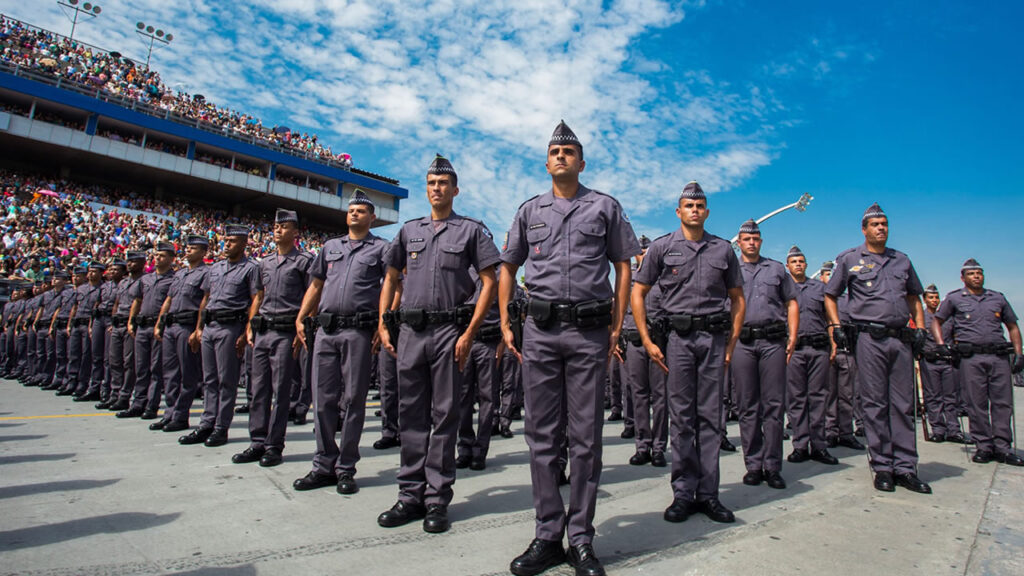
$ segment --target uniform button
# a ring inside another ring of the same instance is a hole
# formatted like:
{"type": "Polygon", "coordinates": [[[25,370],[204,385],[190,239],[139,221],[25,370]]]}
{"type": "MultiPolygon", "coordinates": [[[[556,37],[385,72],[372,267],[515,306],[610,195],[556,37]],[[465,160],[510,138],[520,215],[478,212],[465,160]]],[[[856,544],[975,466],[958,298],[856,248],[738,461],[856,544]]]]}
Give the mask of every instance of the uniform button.
{"type": "Polygon", "coordinates": [[[871,287],[873,282],[869,281],[865,284],[869,287],[871,287]]]}

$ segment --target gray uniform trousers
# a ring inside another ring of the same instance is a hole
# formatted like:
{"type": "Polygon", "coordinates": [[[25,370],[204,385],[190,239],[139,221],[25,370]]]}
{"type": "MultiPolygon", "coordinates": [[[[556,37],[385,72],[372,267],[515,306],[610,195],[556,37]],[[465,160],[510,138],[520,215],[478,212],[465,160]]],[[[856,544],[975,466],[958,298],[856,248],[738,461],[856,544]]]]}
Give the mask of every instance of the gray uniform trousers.
{"type": "Polygon", "coordinates": [[[313,403],[312,390],[313,368],[314,358],[312,352],[315,348],[315,335],[311,338],[307,339],[306,346],[300,350],[299,359],[299,369],[293,380],[290,399],[290,411],[297,416],[303,416],[308,413],[313,403]]]}
{"type": "Polygon", "coordinates": [[[953,434],[961,432],[958,417],[958,408],[957,387],[954,375],[954,369],[950,362],[938,361],[932,362],[921,358],[919,363],[922,388],[924,399],[924,406],[932,434],[942,435],[953,434]]]}
{"type": "Polygon", "coordinates": [[[91,356],[91,347],[88,325],[73,327],[69,338],[68,381],[68,387],[74,390],[79,395],[84,395],[89,389],[92,363],[91,356]]]}
{"type": "Polygon", "coordinates": [[[536,538],[559,542],[565,532],[572,546],[591,542],[595,532],[593,521],[602,466],[602,443],[604,388],[608,367],[609,337],[607,328],[580,329],[568,323],[558,322],[549,329],[539,329],[530,317],[524,325],[522,372],[526,415],[525,436],[529,447],[534,506],[536,514],[536,538]],[[570,466],[570,501],[567,512],[558,487],[560,473],[559,456],[567,443],[570,466]]]}
{"type": "MultiPolygon", "coordinates": [[[[27,364],[27,343],[28,339],[26,331],[22,331],[15,337],[15,355],[16,367],[15,369],[20,375],[25,373],[27,364]]],[[[65,369],[66,367],[66,357],[65,359],[65,369]]]]}
{"type": "MultiPolygon", "coordinates": [[[[68,352],[69,336],[65,328],[58,321],[55,333],[54,341],[55,353],[55,361],[54,386],[58,386],[62,389],[68,385],[68,352]]],[[[19,353],[19,359],[23,358],[24,346],[24,331],[19,336],[19,341],[22,342],[19,353]]]]}
{"type": "Polygon", "coordinates": [[[636,448],[638,452],[665,452],[668,440],[668,431],[667,374],[658,366],[650,361],[646,349],[641,346],[627,344],[625,369],[628,385],[632,398],[636,448]]]}
{"type": "Polygon", "coordinates": [[[399,432],[400,428],[398,414],[398,384],[397,361],[387,350],[381,350],[378,354],[378,374],[381,399],[381,410],[382,420],[381,425],[382,437],[391,438],[400,438],[399,432]]]}
{"type": "Polygon", "coordinates": [[[786,369],[786,373],[790,423],[793,433],[792,438],[793,448],[819,450],[826,449],[825,417],[828,392],[829,350],[803,346],[794,351],[786,369]]]}
{"type": "Polygon", "coordinates": [[[31,328],[25,331],[26,335],[26,349],[25,353],[26,359],[26,366],[23,376],[27,377],[31,377],[35,370],[38,361],[37,352],[37,344],[34,330],[31,328]]]}
{"type": "Polygon", "coordinates": [[[293,330],[271,330],[255,334],[250,375],[250,385],[252,392],[249,417],[249,429],[251,446],[272,449],[283,450],[290,407],[290,398],[296,376],[300,371],[298,359],[293,356],[293,344],[296,334],[293,330]]]}
{"type": "Polygon", "coordinates": [[[91,329],[90,338],[91,373],[87,393],[101,393],[106,381],[107,349],[109,338],[107,331],[109,324],[109,317],[99,317],[93,319],[91,329]]]}
{"type": "Polygon", "coordinates": [[[968,401],[966,389],[962,378],[961,369],[955,366],[953,367],[954,376],[954,381],[956,386],[957,404],[958,411],[968,411],[968,401]]]}
{"type": "Polygon", "coordinates": [[[236,351],[236,342],[245,330],[245,323],[240,321],[225,324],[217,322],[206,325],[202,333],[201,354],[204,388],[204,408],[199,427],[206,429],[213,428],[227,430],[233,420],[235,404],[237,399],[239,377],[242,363],[236,351]]]}
{"type": "Polygon", "coordinates": [[[838,350],[831,364],[828,376],[828,392],[826,400],[827,405],[825,426],[826,430],[826,436],[836,438],[853,435],[855,417],[860,411],[859,404],[856,400],[857,374],[857,367],[853,354],[838,350]]]}
{"type": "Polygon", "coordinates": [[[373,330],[350,328],[328,334],[318,328],[313,351],[313,375],[312,384],[314,401],[316,449],[313,460],[313,470],[321,474],[356,474],[356,465],[360,459],[359,444],[365,423],[366,401],[370,378],[373,330]],[[335,440],[337,432],[341,433],[340,446],[335,440]]]}
{"type": "Polygon", "coordinates": [[[455,481],[455,458],[463,375],[454,360],[455,344],[461,332],[453,323],[429,326],[418,332],[404,323],[401,328],[397,362],[399,389],[399,417],[401,440],[400,468],[398,476],[399,500],[412,504],[449,504],[453,496],[453,485],[455,481]]]}
{"type": "Polygon", "coordinates": [[[35,330],[37,357],[37,365],[35,371],[34,379],[38,382],[46,382],[49,377],[48,368],[50,356],[52,355],[52,347],[49,342],[45,330],[35,330]]]}
{"type": "Polygon", "coordinates": [[[728,335],[697,331],[683,337],[674,332],[670,333],[666,353],[666,363],[669,369],[667,386],[672,453],[671,478],[674,499],[690,501],[703,501],[718,497],[720,477],[719,458],[722,433],[722,398],[724,363],[728,335]]]}
{"type": "Polygon", "coordinates": [[[977,451],[985,451],[999,453],[1010,453],[1012,437],[1013,395],[1012,381],[1009,363],[1006,357],[989,354],[976,354],[968,358],[961,358],[960,369],[968,402],[970,433],[975,442],[977,451]]]}
{"type": "Polygon", "coordinates": [[[486,459],[497,411],[499,373],[496,355],[498,340],[491,342],[475,341],[472,346],[463,377],[463,385],[461,393],[460,422],[457,447],[457,454],[486,459]],[[478,426],[474,432],[473,419],[474,400],[479,401],[478,426]]]}
{"type": "Polygon", "coordinates": [[[736,385],[737,407],[745,465],[748,471],[776,472],[781,470],[783,454],[783,420],[786,385],[786,351],[784,342],[759,339],[747,344],[740,342],[736,345],[730,367],[736,385]]]}
{"type": "Polygon", "coordinates": [[[183,325],[179,324],[172,324],[163,331],[161,342],[166,409],[162,419],[172,422],[188,423],[192,404],[196,396],[201,377],[200,354],[192,351],[187,342],[194,329],[194,324],[183,325]]]}
{"type": "Polygon", "coordinates": [[[507,351],[503,354],[500,364],[501,381],[499,420],[500,426],[511,426],[511,416],[515,407],[521,403],[520,393],[522,388],[521,379],[521,365],[514,353],[507,351]]]}
{"type": "Polygon", "coordinates": [[[40,381],[42,385],[50,384],[53,381],[56,368],[56,354],[55,339],[49,337],[48,333],[44,328],[37,331],[44,342],[45,352],[45,357],[43,361],[43,369],[40,381]]]}
{"type": "Polygon", "coordinates": [[[117,397],[119,402],[128,402],[135,387],[134,337],[129,333],[126,327],[114,327],[111,334],[111,344],[108,355],[111,367],[111,394],[117,397]]]}
{"type": "Polygon", "coordinates": [[[867,333],[859,333],[855,351],[858,379],[864,416],[864,422],[871,467],[874,472],[891,472],[899,474],[916,473],[918,459],[913,411],[916,400],[913,376],[913,358],[910,345],[890,336],[878,341],[867,333]]]}
{"type": "Polygon", "coordinates": [[[137,328],[135,332],[135,371],[136,377],[134,395],[132,407],[155,412],[159,410],[163,392],[163,379],[162,348],[161,343],[156,341],[153,327],[137,328]]]}

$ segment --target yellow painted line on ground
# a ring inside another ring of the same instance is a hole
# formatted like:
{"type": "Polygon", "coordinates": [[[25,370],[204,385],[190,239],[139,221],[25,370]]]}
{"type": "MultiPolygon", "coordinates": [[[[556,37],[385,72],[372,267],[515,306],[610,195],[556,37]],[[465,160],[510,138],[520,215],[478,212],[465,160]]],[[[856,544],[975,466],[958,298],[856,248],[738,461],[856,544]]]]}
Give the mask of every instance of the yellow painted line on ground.
{"type": "MultiPolygon", "coordinates": [[[[117,412],[106,411],[104,412],[74,414],[46,415],[16,416],[8,416],[0,417],[0,421],[35,420],[88,417],[105,416],[114,416],[117,412]]],[[[366,408],[376,408],[380,406],[379,402],[373,401],[366,404],[366,408]]],[[[202,414],[202,409],[192,409],[189,414],[202,414]]]]}

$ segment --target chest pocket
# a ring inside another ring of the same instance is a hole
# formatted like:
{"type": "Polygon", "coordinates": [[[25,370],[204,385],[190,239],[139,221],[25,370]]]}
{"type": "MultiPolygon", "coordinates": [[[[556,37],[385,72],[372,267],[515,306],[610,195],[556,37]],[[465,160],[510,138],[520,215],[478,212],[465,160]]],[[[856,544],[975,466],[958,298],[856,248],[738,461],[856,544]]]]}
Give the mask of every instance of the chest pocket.
{"type": "Polygon", "coordinates": [[[440,263],[441,267],[447,269],[463,269],[467,268],[465,246],[453,245],[450,244],[441,246],[440,263]]]}
{"type": "Polygon", "coordinates": [[[759,276],[757,284],[758,284],[758,292],[763,296],[768,297],[779,294],[780,278],[774,274],[769,273],[762,276],[764,277],[759,276]]]}
{"type": "Polygon", "coordinates": [[[545,257],[550,250],[547,250],[548,240],[552,233],[550,226],[545,225],[540,227],[528,229],[526,233],[527,242],[530,246],[529,255],[530,259],[545,257]]]}
{"type": "Polygon", "coordinates": [[[861,289],[866,291],[871,292],[878,288],[880,278],[879,277],[879,271],[877,267],[873,269],[868,269],[866,267],[855,273],[851,274],[851,278],[858,284],[861,289]]]}
{"type": "Polygon", "coordinates": [[[357,257],[356,260],[359,270],[360,277],[370,279],[379,277],[382,275],[380,271],[381,267],[379,258],[371,254],[365,254],[357,257]]]}
{"type": "Polygon", "coordinates": [[[695,264],[693,260],[681,255],[666,255],[663,260],[664,265],[660,279],[663,284],[670,286],[689,281],[692,276],[695,269],[695,264]]]}
{"type": "Polygon", "coordinates": [[[415,269],[424,265],[423,261],[425,257],[424,250],[426,246],[426,240],[421,240],[419,241],[407,243],[407,251],[408,251],[406,264],[409,269],[415,269]]]}
{"type": "Polygon", "coordinates": [[[606,225],[602,222],[583,222],[578,224],[573,235],[573,252],[582,256],[593,257],[600,256],[605,252],[606,242],[606,225]]]}
{"type": "Polygon", "coordinates": [[[192,298],[200,297],[202,294],[202,284],[203,276],[200,274],[193,274],[186,278],[184,285],[184,293],[188,296],[192,298]]]}

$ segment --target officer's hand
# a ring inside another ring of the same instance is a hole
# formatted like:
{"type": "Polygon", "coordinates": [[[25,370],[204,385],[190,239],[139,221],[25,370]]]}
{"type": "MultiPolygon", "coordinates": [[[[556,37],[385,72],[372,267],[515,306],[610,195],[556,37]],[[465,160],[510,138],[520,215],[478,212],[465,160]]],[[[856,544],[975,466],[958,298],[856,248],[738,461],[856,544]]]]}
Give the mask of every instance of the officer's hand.
{"type": "Polygon", "coordinates": [[[129,336],[134,337],[135,335],[135,330],[131,323],[129,322],[127,329],[129,336]]]}
{"type": "Polygon", "coordinates": [[[200,349],[201,341],[201,332],[196,330],[191,333],[189,337],[188,342],[189,347],[193,353],[199,353],[200,349]]]}
{"type": "Polygon", "coordinates": [[[253,330],[251,324],[246,326],[245,336],[244,334],[245,339],[249,346],[254,346],[254,335],[253,330]]]}
{"type": "Polygon", "coordinates": [[[837,347],[835,343],[833,342],[831,346],[831,350],[829,360],[830,363],[834,363],[837,353],[837,347]]]}
{"type": "Polygon", "coordinates": [[[613,351],[614,358],[621,364],[624,364],[625,362],[623,355],[623,351],[617,346],[613,351]]]}
{"type": "Polygon", "coordinates": [[[618,348],[619,340],[621,335],[621,331],[617,330],[614,331],[610,330],[609,333],[609,348],[608,359],[610,360],[617,355],[616,354],[618,348]]]}
{"type": "Polygon", "coordinates": [[[786,363],[788,364],[796,347],[796,342],[797,342],[795,338],[791,338],[787,340],[786,351],[786,363]]]}
{"type": "Polygon", "coordinates": [[[301,331],[298,331],[293,341],[292,345],[293,353],[293,359],[298,359],[300,354],[301,349],[305,346],[305,340],[303,335],[301,331]]]}
{"type": "Polygon", "coordinates": [[[849,350],[849,342],[846,331],[839,326],[834,325],[830,327],[832,339],[836,347],[849,350]]]}
{"type": "Polygon", "coordinates": [[[510,327],[502,324],[501,329],[505,347],[508,351],[512,352],[519,362],[522,363],[522,356],[515,346],[515,340],[514,335],[510,327]]]}
{"type": "Polygon", "coordinates": [[[939,355],[946,356],[951,358],[954,356],[955,352],[952,346],[946,343],[939,347],[939,355]]]}
{"type": "Polygon", "coordinates": [[[159,342],[160,341],[162,340],[162,330],[159,326],[154,329],[154,336],[155,340],[159,342]]]}
{"type": "Polygon", "coordinates": [[[661,368],[666,373],[670,372],[666,364],[664,355],[661,349],[651,341],[649,340],[644,343],[644,347],[651,361],[661,368]]]}
{"type": "Polygon", "coordinates": [[[460,372],[464,371],[465,366],[469,356],[473,343],[473,339],[467,330],[462,333],[456,342],[455,351],[455,360],[457,363],[460,372]]]}
{"type": "Polygon", "coordinates": [[[380,348],[385,350],[393,357],[397,358],[396,350],[390,340],[390,335],[386,326],[380,322],[377,333],[380,343],[380,348]]]}
{"type": "Polygon", "coordinates": [[[371,353],[376,356],[379,353],[381,344],[380,337],[378,332],[374,332],[371,343],[371,353]]]}
{"type": "Polygon", "coordinates": [[[297,319],[295,323],[296,331],[296,338],[301,344],[302,348],[307,348],[306,335],[305,330],[305,326],[301,320],[297,319]]]}
{"type": "Polygon", "coordinates": [[[236,353],[239,358],[243,358],[245,349],[247,342],[247,338],[246,334],[242,334],[236,341],[236,353]]]}
{"type": "Polygon", "coordinates": [[[501,359],[505,351],[505,347],[504,338],[497,343],[495,357],[496,362],[500,362],[501,359]]]}
{"type": "Polygon", "coordinates": [[[724,366],[727,367],[730,365],[734,350],[735,346],[735,342],[730,342],[727,346],[725,354],[724,362],[724,366]]]}
{"type": "Polygon", "coordinates": [[[914,354],[919,355],[923,353],[925,345],[927,341],[926,331],[922,328],[914,329],[914,339],[912,345],[914,354]]]}
{"type": "Polygon", "coordinates": [[[1012,374],[1018,374],[1024,371],[1024,355],[1016,354],[1013,357],[1011,367],[1012,365],[1012,374]]]}

